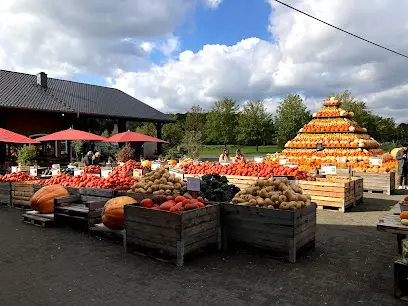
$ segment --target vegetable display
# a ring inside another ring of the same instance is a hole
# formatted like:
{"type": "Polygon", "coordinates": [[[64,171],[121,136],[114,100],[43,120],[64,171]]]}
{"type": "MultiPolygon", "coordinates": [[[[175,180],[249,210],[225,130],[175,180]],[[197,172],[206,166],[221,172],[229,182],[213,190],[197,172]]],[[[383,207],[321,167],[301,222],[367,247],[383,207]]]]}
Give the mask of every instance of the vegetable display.
{"type": "Polygon", "coordinates": [[[145,199],[140,202],[141,207],[172,212],[175,213],[181,213],[185,211],[207,207],[213,205],[209,204],[205,204],[203,197],[198,197],[197,199],[193,199],[189,193],[185,193],[183,196],[179,195],[171,196],[157,195],[150,199],[145,199]]]}
{"type": "MultiPolygon", "coordinates": [[[[200,187],[201,191],[199,195],[210,201],[217,202],[227,202],[231,201],[235,194],[241,190],[233,184],[228,184],[228,180],[225,176],[221,176],[218,174],[206,174],[201,177],[200,187]]],[[[183,187],[180,192],[181,195],[187,193],[187,188],[183,187]]]]}
{"type": "Polygon", "coordinates": [[[143,193],[147,194],[164,195],[178,194],[182,187],[186,186],[186,184],[180,177],[176,177],[174,174],[170,174],[168,170],[164,169],[158,169],[145,174],[140,181],[135,183],[130,187],[129,192],[143,193]]]}
{"type": "Polygon", "coordinates": [[[7,174],[3,176],[0,176],[0,182],[18,182],[31,181],[36,180],[36,178],[28,175],[27,173],[23,172],[17,172],[15,173],[7,174]]]}
{"type": "Polygon", "coordinates": [[[285,210],[294,210],[311,205],[311,197],[308,195],[303,195],[302,189],[297,185],[290,183],[287,178],[277,178],[275,179],[261,179],[249,187],[238,192],[232,200],[232,203],[240,205],[285,210]]]}
{"type": "Polygon", "coordinates": [[[85,166],[84,171],[86,173],[101,173],[101,166],[97,165],[92,165],[90,166],[85,166]]]}

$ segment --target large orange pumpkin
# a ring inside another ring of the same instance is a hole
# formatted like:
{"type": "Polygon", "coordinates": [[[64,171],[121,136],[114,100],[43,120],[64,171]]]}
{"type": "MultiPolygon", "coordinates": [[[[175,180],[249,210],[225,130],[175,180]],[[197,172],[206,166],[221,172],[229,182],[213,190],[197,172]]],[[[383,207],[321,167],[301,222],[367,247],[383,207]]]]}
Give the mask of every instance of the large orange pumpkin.
{"type": "Polygon", "coordinates": [[[134,199],[127,196],[120,196],[122,197],[117,197],[110,200],[105,204],[102,213],[102,223],[107,227],[111,229],[122,229],[124,226],[124,206],[127,204],[134,204],[138,202],[134,199]]]}
{"type": "Polygon", "coordinates": [[[49,185],[51,186],[46,186],[42,188],[35,193],[30,200],[30,207],[34,210],[38,211],[41,213],[54,213],[54,199],[58,197],[63,197],[69,195],[68,191],[63,187],[59,185],[49,185]]]}
{"type": "Polygon", "coordinates": [[[143,160],[141,164],[142,164],[143,167],[150,168],[152,167],[152,163],[148,160],[143,160]]]}

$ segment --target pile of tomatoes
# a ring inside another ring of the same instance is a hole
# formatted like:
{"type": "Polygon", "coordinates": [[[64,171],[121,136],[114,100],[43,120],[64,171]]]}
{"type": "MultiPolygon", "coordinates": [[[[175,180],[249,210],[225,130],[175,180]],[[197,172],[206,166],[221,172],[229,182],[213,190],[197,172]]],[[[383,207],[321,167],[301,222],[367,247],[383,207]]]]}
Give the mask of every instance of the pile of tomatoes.
{"type": "Polygon", "coordinates": [[[101,173],[101,166],[97,165],[92,165],[90,166],[86,166],[84,170],[85,173],[101,173]]]}
{"type": "Polygon", "coordinates": [[[36,180],[36,178],[28,175],[27,173],[23,172],[17,172],[15,173],[7,174],[3,176],[0,176],[0,182],[20,182],[36,180]]]}
{"type": "Polygon", "coordinates": [[[103,189],[124,190],[128,190],[132,185],[138,181],[138,180],[131,177],[131,176],[115,173],[106,178],[102,178],[91,175],[84,174],[75,176],[64,174],[57,175],[47,180],[40,181],[39,184],[42,185],[53,185],[58,184],[65,187],[88,188],[99,188],[103,189]]]}
{"type": "Polygon", "coordinates": [[[309,175],[306,172],[294,167],[295,168],[279,165],[271,161],[265,161],[260,163],[253,162],[245,163],[241,162],[222,165],[218,162],[216,163],[206,162],[199,164],[185,164],[180,167],[186,172],[184,173],[193,174],[211,174],[216,173],[222,175],[251,176],[269,178],[275,176],[295,176],[297,180],[304,179],[308,179],[309,175]]]}
{"type": "Polygon", "coordinates": [[[135,169],[144,169],[144,167],[139,163],[133,160],[130,160],[128,161],[122,165],[114,168],[114,173],[127,173],[131,172],[135,169]]]}

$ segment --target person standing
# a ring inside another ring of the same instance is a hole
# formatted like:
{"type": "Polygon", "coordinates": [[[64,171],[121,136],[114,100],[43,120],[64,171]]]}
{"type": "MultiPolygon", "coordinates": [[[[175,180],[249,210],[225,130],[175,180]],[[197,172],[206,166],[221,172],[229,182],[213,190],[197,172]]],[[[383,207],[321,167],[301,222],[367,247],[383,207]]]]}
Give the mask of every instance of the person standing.
{"type": "Polygon", "coordinates": [[[100,152],[96,152],[93,157],[92,160],[92,165],[100,165],[101,159],[100,161],[100,156],[101,156],[100,152]]]}
{"type": "Polygon", "coordinates": [[[246,159],[244,155],[239,148],[238,150],[237,148],[236,152],[235,161],[238,162],[242,162],[246,163],[246,159]]]}
{"type": "Polygon", "coordinates": [[[408,163],[407,159],[408,151],[408,144],[404,144],[403,148],[397,152],[396,157],[396,158],[398,162],[399,185],[399,189],[406,189],[408,188],[407,184],[408,174],[408,163]]]}
{"type": "Polygon", "coordinates": [[[89,166],[93,164],[92,161],[93,163],[93,152],[91,151],[89,151],[85,157],[84,156],[83,163],[86,165],[84,166],[89,166]]]}
{"type": "Polygon", "coordinates": [[[219,162],[228,162],[230,161],[229,152],[228,148],[226,147],[225,147],[222,153],[219,158],[219,162]]]}

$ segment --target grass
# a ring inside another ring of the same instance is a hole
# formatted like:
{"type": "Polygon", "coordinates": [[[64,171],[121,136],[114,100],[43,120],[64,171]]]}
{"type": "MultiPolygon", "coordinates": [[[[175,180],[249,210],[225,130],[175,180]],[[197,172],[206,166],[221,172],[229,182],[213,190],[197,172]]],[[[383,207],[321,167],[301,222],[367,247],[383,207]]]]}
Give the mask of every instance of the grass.
{"type": "MultiPolygon", "coordinates": [[[[277,146],[259,146],[259,152],[256,151],[256,146],[227,146],[230,152],[230,156],[235,156],[236,148],[240,148],[242,153],[246,156],[263,156],[269,153],[273,153],[282,151],[282,149],[277,146]]],[[[225,146],[221,145],[204,145],[199,151],[200,157],[218,157],[222,152],[225,146]]]]}

